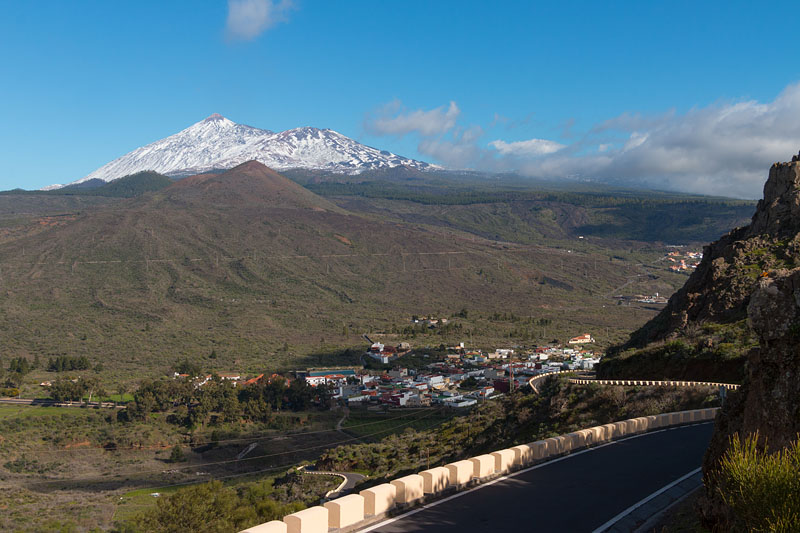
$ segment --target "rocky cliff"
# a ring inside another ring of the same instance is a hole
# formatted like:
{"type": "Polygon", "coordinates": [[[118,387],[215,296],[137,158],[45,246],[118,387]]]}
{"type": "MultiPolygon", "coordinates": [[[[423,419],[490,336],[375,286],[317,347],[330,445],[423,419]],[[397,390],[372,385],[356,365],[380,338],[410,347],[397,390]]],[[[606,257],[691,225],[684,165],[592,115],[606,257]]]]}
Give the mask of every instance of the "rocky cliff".
{"type": "Polygon", "coordinates": [[[798,234],[800,230],[800,162],[795,161],[788,163],[776,163],[772,167],[764,187],[764,197],[759,203],[749,226],[735,229],[717,241],[705,247],[703,260],[682,289],[671,298],[667,306],[655,319],[633,334],[628,345],[639,346],[675,335],[691,324],[705,321],[728,322],[745,318],[748,300],[758,276],[771,269],[792,266],[796,263],[800,249],[798,234]]]}
{"type": "Polygon", "coordinates": [[[600,375],[625,377],[631,372],[638,372],[637,378],[662,377],[708,379],[740,379],[743,375],[743,356],[756,339],[746,322],[748,303],[760,279],[772,271],[800,266],[800,163],[795,156],[792,162],[773,164],[764,187],[764,197],[759,203],[750,225],[736,229],[704,248],[703,260],[681,289],[672,296],[664,310],[656,317],[634,333],[626,344],[618,348],[599,368],[600,375]],[[649,367],[651,375],[642,375],[649,367]]]}
{"type": "Polygon", "coordinates": [[[715,493],[714,472],[733,435],[743,436],[758,432],[762,441],[771,452],[786,446],[800,434],[800,348],[800,269],[773,271],[760,280],[756,289],[750,296],[747,312],[749,322],[759,338],[759,347],[751,350],[747,358],[747,374],[742,388],[731,397],[718,416],[712,441],[704,459],[704,482],[707,493],[701,506],[705,522],[719,530],[727,530],[730,518],[729,513],[715,493]]]}

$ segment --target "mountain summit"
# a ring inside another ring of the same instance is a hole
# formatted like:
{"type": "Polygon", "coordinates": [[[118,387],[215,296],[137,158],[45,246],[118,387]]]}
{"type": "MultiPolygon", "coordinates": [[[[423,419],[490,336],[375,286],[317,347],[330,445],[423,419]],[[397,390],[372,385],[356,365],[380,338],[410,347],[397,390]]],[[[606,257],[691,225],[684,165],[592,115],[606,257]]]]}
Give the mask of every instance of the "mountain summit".
{"type": "Polygon", "coordinates": [[[106,164],[75,183],[98,179],[108,182],[143,170],[151,170],[174,177],[232,168],[252,159],[276,170],[295,168],[313,169],[352,174],[366,170],[403,166],[420,170],[437,168],[431,165],[366,146],[333,130],[305,127],[276,132],[236,123],[216,113],[171,136],[139,148],[106,164]]]}
{"type": "Polygon", "coordinates": [[[163,190],[163,196],[171,201],[198,206],[212,206],[216,208],[232,207],[238,209],[246,207],[260,207],[325,210],[335,212],[343,211],[330,202],[285,177],[257,161],[248,161],[222,173],[211,173],[192,176],[178,181],[163,190]]]}

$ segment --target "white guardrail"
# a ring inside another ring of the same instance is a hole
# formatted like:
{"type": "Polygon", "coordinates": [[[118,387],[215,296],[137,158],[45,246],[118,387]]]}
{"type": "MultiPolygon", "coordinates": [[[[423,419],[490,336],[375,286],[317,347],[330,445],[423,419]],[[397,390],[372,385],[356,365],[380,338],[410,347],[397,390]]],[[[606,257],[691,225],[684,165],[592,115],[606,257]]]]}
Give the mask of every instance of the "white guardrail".
{"type": "Polygon", "coordinates": [[[729,390],[737,390],[741,385],[734,384],[715,382],[679,381],[631,380],[604,380],[592,379],[570,378],[568,383],[577,384],[594,384],[624,386],[653,386],[676,387],[722,387],[729,390]]]}
{"type": "MultiPolygon", "coordinates": [[[[741,385],[728,383],[714,382],[682,381],[674,380],[608,380],[581,378],[570,378],[568,383],[585,385],[592,384],[618,386],[650,386],[673,387],[722,387],[728,390],[737,390],[741,385]]],[[[538,393],[537,382],[553,376],[564,374],[575,374],[577,371],[569,370],[539,374],[531,378],[528,383],[533,390],[538,393]]]]}
{"type": "Polygon", "coordinates": [[[240,533],[327,533],[331,530],[355,531],[378,521],[391,512],[405,509],[446,493],[464,489],[546,460],[580,449],[656,429],[711,420],[716,416],[717,408],[712,408],[641,417],[594,427],[555,437],[516,446],[412,474],[328,502],[321,506],[311,507],[276,520],[248,528],[240,533]]]}

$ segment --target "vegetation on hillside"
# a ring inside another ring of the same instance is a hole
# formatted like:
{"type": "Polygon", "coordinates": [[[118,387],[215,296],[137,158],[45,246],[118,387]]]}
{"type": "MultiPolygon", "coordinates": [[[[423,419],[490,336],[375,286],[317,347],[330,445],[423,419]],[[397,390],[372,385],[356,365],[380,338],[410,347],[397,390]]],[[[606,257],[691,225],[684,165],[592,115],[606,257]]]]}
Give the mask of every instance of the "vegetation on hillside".
{"type": "Polygon", "coordinates": [[[740,383],[744,377],[745,369],[744,361],[748,352],[758,345],[758,339],[744,318],[734,323],[708,323],[701,326],[693,325],[679,333],[674,339],[650,344],[643,349],[630,348],[603,359],[596,369],[599,377],[603,378],[638,379],[672,379],[740,383]]]}
{"type": "Polygon", "coordinates": [[[153,171],[142,171],[108,182],[102,182],[95,184],[79,184],[46,191],[27,191],[20,189],[16,189],[8,191],[0,191],[0,195],[13,196],[28,195],[51,196],[75,196],[90,197],[95,196],[117,198],[132,198],[150,192],[160,190],[175,182],[168,177],[153,171]]]}
{"type": "Polygon", "coordinates": [[[155,507],[118,526],[118,533],[176,533],[186,531],[206,533],[234,532],[293,513],[317,502],[324,493],[335,486],[333,479],[319,479],[315,476],[304,476],[296,472],[290,472],[274,480],[252,483],[236,488],[227,487],[218,481],[192,486],[159,498],[155,507]]]}
{"type": "Polygon", "coordinates": [[[610,239],[626,239],[650,242],[659,241],[679,244],[710,241],[731,228],[747,221],[753,209],[753,202],[676,194],[620,190],[588,191],[551,190],[532,187],[505,187],[498,185],[492,187],[473,185],[457,187],[449,183],[445,185],[415,185],[384,182],[339,183],[324,182],[306,184],[310,190],[332,199],[353,197],[376,200],[389,200],[374,205],[400,218],[410,218],[411,213],[425,223],[455,227],[487,237],[517,242],[541,242],[543,238],[563,238],[581,235],[610,239]],[[460,206],[469,209],[453,209],[460,206]]]}
{"type": "Polygon", "coordinates": [[[275,413],[283,410],[306,411],[313,408],[324,410],[330,409],[330,392],[326,386],[310,387],[305,380],[294,380],[287,384],[284,379],[276,379],[270,382],[264,380],[245,387],[237,387],[232,383],[215,375],[200,387],[189,379],[165,380],[145,380],[134,393],[123,414],[126,420],[145,420],[153,413],[168,413],[167,420],[171,423],[192,428],[209,424],[216,425],[227,422],[241,421],[270,423],[275,419],[275,413]]]}

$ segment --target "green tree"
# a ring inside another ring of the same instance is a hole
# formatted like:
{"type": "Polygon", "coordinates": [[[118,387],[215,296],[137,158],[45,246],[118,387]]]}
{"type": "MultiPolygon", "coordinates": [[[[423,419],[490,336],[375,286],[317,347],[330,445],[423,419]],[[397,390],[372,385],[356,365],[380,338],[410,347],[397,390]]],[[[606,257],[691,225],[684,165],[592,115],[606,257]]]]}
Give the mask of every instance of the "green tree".
{"type": "Polygon", "coordinates": [[[181,462],[185,462],[187,459],[185,455],[181,446],[180,445],[176,445],[172,448],[170,456],[169,461],[173,463],[181,462]]]}

